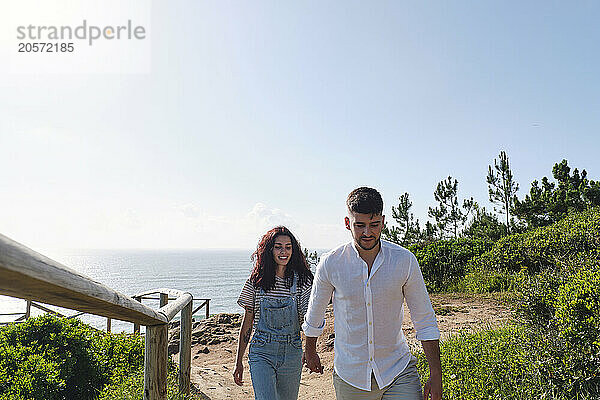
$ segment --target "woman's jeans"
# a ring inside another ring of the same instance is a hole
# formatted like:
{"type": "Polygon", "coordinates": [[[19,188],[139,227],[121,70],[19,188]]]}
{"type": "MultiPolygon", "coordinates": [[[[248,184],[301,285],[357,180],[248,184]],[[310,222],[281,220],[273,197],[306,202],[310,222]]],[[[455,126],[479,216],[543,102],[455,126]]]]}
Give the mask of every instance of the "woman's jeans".
{"type": "Polygon", "coordinates": [[[297,399],[301,375],[302,344],[299,334],[297,337],[262,334],[258,331],[253,338],[249,353],[250,372],[256,400],[284,400],[297,399]]]}
{"type": "Polygon", "coordinates": [[[297,400],[302,368],[302,348],[296,298],[297,277],[295,273],[289,297],[281,298],[274,298],[262,297],[260,305],[260,316],[255,333],[250,344],[249,355],[250,372],[256,400],[297,400]]]}

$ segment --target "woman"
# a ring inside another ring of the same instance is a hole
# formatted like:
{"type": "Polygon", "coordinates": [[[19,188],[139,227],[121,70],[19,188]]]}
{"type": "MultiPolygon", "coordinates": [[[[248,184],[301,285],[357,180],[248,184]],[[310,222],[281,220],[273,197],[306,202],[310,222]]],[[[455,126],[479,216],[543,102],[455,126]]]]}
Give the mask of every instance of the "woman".
{"type": "Polygon", "coordinates": [[[236,366],[233,376],[236,384],[242,386],[243,370],[242,359],[254,328],[255,333],[250,344],[249,355],[250,372],[256,400],[297,400],[302,367],[302,344],[300,336],[300,327],[308,305],[313,277],[298,242],[287,228],[281,226],[272,229],[263,236],[252,256],[254,266],[250,278],[246,281],[237,303],[244,308],[245,312],[239,337],[236,366]]]}

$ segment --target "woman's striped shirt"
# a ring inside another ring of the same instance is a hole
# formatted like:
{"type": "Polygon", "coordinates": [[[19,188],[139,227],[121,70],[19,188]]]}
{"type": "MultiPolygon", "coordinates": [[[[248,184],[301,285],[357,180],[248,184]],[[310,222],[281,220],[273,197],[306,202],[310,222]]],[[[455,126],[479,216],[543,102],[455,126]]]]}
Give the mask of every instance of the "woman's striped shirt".
{"type": "MultiPolygon", "coordinates": [[[[256,328],[260,317],[260,302],[262,297],[273,298],[282,298],[290,295],[290,288],[286,287],[286,279],[275,276],[275,287],[262,295],[260,287],[255,287],[249,279],[245,282],[237,302],[243,308],[254,313],[254,318],[253,327],[256,328]]],[[[297,286],[297,303],[298,309],[299,323],[301,326],[307,310],[312,286],[312,282],[308,281],[301,286],[297,286]]]]}

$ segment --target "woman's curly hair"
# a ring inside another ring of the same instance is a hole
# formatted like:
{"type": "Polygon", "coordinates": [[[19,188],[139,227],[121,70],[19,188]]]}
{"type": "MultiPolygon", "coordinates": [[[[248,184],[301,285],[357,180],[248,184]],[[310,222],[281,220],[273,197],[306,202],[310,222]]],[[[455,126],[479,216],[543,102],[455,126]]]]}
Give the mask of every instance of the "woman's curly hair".
{"type": "Polygon", "coordinates": [[[295,271],[298,275],[298,286],[302,286],[306,282],[312,282],[313,276],[299,243],[289,229],[283,226],[279,226],[270,230],[263,236],[258,244],[256,251],[252,254],[252,258],[254,265],[250,280],[255,287],[261,287],[264,291],[272,290],[275,286],[275,282],[276,264],[273,255],[273,251],[275,240],[277,236],[288,236],[292,244],[292,254],[285,271],[286,287],[291,287],[293,280],[293,272],[295,271]]]}

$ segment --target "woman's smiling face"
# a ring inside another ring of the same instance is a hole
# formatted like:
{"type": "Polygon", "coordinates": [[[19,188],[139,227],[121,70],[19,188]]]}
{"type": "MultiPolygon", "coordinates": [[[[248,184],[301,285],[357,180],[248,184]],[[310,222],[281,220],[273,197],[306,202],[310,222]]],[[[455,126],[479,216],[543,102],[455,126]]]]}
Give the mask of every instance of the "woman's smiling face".
{"type": "Polygon", "coordinates": [[[292,255],[292,242],[290,237],[286,235],[278,235],[275,239],[273,250],[273,255],[275,262],[278,266],[286,266],[290,259],[292,255]]]}

